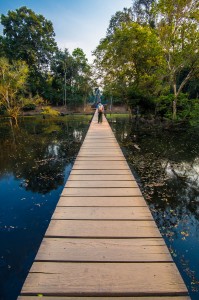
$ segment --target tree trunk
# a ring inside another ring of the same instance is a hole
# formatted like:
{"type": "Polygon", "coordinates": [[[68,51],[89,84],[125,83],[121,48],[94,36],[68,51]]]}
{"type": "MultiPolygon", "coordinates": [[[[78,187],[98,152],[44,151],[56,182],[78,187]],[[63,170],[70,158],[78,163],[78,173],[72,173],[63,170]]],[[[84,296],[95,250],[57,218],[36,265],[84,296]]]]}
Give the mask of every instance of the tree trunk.
{"type": "Polygon", "coordinates": [[[17,116],[11,116],[12,118],[12,122],[14,126],[18,126],[18,120],[17,116]]]}
{"type": "Polygon", "coordinates": [[[173,112],[172,119],[175,120],[176,120],[177,114],[177,89],[176,82],[174,82],[173,87],[174,92],[174,96],[173,105],[172,104],[173,108],[173,112]]]}
{"type": "Polygon", "coordinates": [[[177,116],[177,100],[178,99],[174,98],[173,103],[173,117],[172,115],[173,120],[176,120],[177,116]]]}

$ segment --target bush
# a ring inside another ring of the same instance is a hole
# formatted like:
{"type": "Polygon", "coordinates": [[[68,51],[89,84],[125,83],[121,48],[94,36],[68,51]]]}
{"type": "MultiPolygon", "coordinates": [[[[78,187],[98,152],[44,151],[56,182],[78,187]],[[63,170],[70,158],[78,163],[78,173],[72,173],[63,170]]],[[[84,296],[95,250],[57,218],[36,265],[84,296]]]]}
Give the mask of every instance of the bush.
{"type": "Polygon", "coordinates": [[[23,109],[23,111],[35,110],[36,106],[34,103],[27,103],[29,104],[25,104],[22,109],[23,109]]]}
{"type": "Polygon", "coordinates": [[[56,110],[53,109],[49,106],[44,107],[46,108],[42,108],[42,113],[41,113],[45,119],[45,116],[48,116],[55,117],[61,114],[56,110]]]}

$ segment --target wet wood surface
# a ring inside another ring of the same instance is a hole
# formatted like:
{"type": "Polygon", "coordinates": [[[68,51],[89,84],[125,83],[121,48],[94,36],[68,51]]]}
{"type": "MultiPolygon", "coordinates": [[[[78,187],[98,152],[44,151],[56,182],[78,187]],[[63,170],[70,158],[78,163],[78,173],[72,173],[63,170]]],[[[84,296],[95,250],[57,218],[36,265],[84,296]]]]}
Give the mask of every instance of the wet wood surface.
{"type": "Polygon", "coordinates": [[[41,297],[45,300],[92,300],[96,299],[107,300],[122,300],[126,299],[145,300],[190,300],[186,287],[163,239],[155,223],[147,205],[108,123],[104,117],[102,125],[97,123],[96,113],[91,124],[55,210],[36,257],[25,282],[18,300],[35,300],[41,297]]]}

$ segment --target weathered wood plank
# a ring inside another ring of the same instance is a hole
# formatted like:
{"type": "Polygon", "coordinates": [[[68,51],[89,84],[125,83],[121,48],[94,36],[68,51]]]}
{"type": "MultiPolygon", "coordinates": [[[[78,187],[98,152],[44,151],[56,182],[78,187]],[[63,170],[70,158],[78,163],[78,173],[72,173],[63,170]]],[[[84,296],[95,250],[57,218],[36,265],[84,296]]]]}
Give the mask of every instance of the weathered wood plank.
{"type": "Polygon", "coordinates": [[[104,156],[108,157],[112,155],[114,157],[121,157],[122,155],[122,153],[120,152],[112,152],[115,150],[111,149],[106,149],[102,148],[104,149],[99,150],[101,149],[94,149],[92,150],[94,151],[90,152],[91,150],[86,151],[86,148],[85,150],[81,150],[81,153],[80,151],[79,156],[100,156],[98,157],[102,156],[104,157],[104,156]],[[112,151],[107,151],[105,150],[110,150],[112,151]]]}
{"type": "Polygon", "coordinates": [[[89,152],[90,151],[98,150],[102,152],[103,151],[107,151],[105,150],[109,151],[108,150],[113,152],[114,153],[118,152],[122,154],[121,150],[115,146],[113,145],[108,145],[93,143],[92,145],[88,145],[82,146],[81,150],[79,151],[85,151],[85,150],[89,152]]]}
{"type": "Polygon", "coordinates": [[[110,262],[172,262],[172,259],[167,247],[162,239],[76,239],[50,238],[44,238],[41,245],[38,253],[35,260],[38,261],[71,261],[110,262]]]}
{"type": "Polygon", "coordinates": [[[81,196],[83,197],[88,196],[86,197],[93,196],[99,196],[103,197],[107,196],[113,196],[117,197],[122,196],[142,196],[140,189],[135,187],[136,188],[105,188],[107,189],[99,188],[100,189],[92,188],[64,188],[62,194],[62,196],[81,196]]]}
{"type": "Polygon", "coordinates": [[[87,137],[86,137],[82,145],[83,147],[86,144],[90,146],[90,145],[92,146],[94,144],[101,145],[105,144],[109,145],[113,145],[117,148],[120,148],[115,138],[109,139],[102,139],[104,138],[98,139],[92,139],[88,140],[87,137]]]}
{"type": "Polygon", "coordinates": [[[93,207],[59,207],[61,206],[57,207],[52,217],[52,219],[60,219],[71,220],[73,219],[78,220],[151,220],[153,219],[148,207],[93,207]]]}
{"type": "MultiPolygon", "coordinates": [[[[97,144],[97,147],[99,144],[99,147],[101,143],[98,142],[105,142],[103,143],[107,148],[109,145],[109,143],[104,143],[107,141],[111,142],[115,142],[115,137],[103,137],[100,139],[101,138],[95,139],[90,139],[86,138],[85,142],[91,143],[92,145],[90,146],[97,144]]],[[[82,148],[84,145],[85,144],[82,144],[82,148]]]]}
{"type": "Polygon", "coordinates": [[[71,174],[68,179],[68,181],[78,181],[83,180],[88,181],[86,180],[93,181],[99,181],[103,180],[108,181],[126,181],[135,180],[134,176],[130,174],[128,175],[113,174],[113,175],[94,175],[75,175],[71,174]]]}
{"type": "MultiPolygon", "coordinates": [[[[190,297],[186,296],[170,296],[168,297],[164,296],[142,297],[103,297],[99,297],[96,299],[96,297],[69,297],[71,296],[67,297],[59,296],[61,297],[56,296],[50,297],[52,296],[42,296],[42,300],[97,300],[97,299],[102,300],[190,300],[190,297]]],[[[38,296],[19,296],[17,300],[38,300],[38,296]]]]}
{"type": "Polygon", "coordinates": [[[67,188],[113,188],[111,187],[116,188],[138,188],[137,182],[132,180],[130,181],[110,181],[103,180],[99,181],[88,181],[84,180],[76,181],[72,180],[74,181],[67,181],[67,182],[65,186],[67,188]]]}
{"type": "Polygon", "coordinates": [[[109,206],[112,207],[114,206],[119,207],[123,207],[128,206],[126,207],[142,206],[146,206],[146,202],[142,196],[132,197],[65,197],[61,196],[57,205],[58,206],[71,206],[75,207],[76,206],[83,206],[88,207],[86,206],[99,207],[109,206]]]}
{"type": "Polygon", "coordinates": [[[124,170],[122,169],[117,171],[117,172],[114,170],[99,170],[101,169],[95,170],[94,169],[88,170],[75,170],[73,168],[70,174],[77,175],[87,174],[88,175],[94,174],[97,175],[97,174],[102,175],[106,175],[111,174],[116,175],[116,174],[120,175],[124,175],[131,174],[131,173],[130,169],[126,169],[124,170]]]}
{"type": "Polygon", "coordinates": [[[35,294],[73,295],[80,296],[114,296],[119,295],[137,296],[141,294],[152,296],[153,295],[174,295],[178,294],[180,295],[187,294],[187,290],[181,278],[177,269],[173,263],[145,263],[143,264],[137,263],[72,263],[35,262],[33,265],[25,283],[23,287],[22,294],[30,293],[35,294]]]}
{"type": "MultiPolygon", "coordinates": [[[[121,156],[101,156],[97,158],[98,161],[104,161],[106,164],[106,161],[125,161],[125,158],[121,156]]],[[[79,161],[96,161],[96,158],[95,156],[85,156],[81,154],[76,158],[77,163],[79,161]]]]}
{"type": "Polygon", "coordinates": [[[154,221],[113,221],[115,220],[110,221],[104,220],[106,221],[84,220],[51,220],[51,221],[46,233],[46,237],[79,237],[102,238],[157,238],[161,237],[159,230],[158,230],[154,221]]]}
{"type": "Polygon", "coordinates": [[[98,161],[91,161],[87,162],[81,161],[76,161],[74,164],[73,169],[87,169],[85,170],[92,169],[109,169],[113,170],[116,169],[129,169],[129,167],[126,161],[113,161],[107,162],[103,164],[102,162],[98,161]]]}

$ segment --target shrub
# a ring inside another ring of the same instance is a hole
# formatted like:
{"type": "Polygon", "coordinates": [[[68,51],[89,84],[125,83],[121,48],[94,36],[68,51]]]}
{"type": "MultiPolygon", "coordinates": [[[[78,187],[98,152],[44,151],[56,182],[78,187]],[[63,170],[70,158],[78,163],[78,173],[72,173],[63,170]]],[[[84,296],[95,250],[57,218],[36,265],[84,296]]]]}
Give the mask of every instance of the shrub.
{"type": "Polygon", "coordinates": [[[34,103],[28,103],[24,105],[22,109],[23,109],[23,111],[35,110],[36,106],[34,103]]]}
{"type": "Polygon", "coordinates": [[[49,106],[45,106],[47,107],[42,108],[42,113],[41,113],[44,117],[47,116],[55,117],[61,114],[56,110],[53,109],[49,106]]]}

